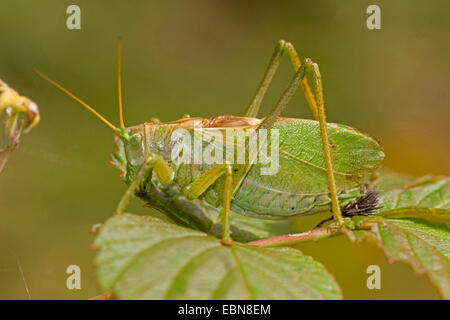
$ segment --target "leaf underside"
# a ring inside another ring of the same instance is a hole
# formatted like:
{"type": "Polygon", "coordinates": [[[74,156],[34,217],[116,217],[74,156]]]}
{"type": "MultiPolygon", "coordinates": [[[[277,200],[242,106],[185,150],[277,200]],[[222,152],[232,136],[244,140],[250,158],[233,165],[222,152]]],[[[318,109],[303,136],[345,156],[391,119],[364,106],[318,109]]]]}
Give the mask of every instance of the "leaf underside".
{"type": "Polygon", "coordinates": [[[321,264],[291,248],[260,248],[234,242],[233,246],[223,246],[218,239],[200,232],[170,224],[153,217],[124,214],[114,216],[105,222],[96,239],[95,244],[99,251],[96,261],[100,283],[104,290],[112,290],[116,297],[122,299],[337,299],[341,298],[341,291],[332,277],[321,264]]]}

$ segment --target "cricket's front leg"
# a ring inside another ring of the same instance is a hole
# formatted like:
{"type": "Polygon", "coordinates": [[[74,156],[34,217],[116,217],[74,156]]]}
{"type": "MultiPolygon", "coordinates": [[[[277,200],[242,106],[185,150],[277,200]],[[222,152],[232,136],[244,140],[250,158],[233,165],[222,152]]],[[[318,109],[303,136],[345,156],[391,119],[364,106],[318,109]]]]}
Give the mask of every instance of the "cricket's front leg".
{"type": "Polygon", "coordinates": [[[157,176],[160,182],[164,185],[168,185],[173,181],[174,177],[174,171],[167,161],[159,155],[155,154],[150,154],[146,160],[141,166],[138,171],[134,179],[131,183],[122,197],[116,209],[116,214],[120,214],[124,212],[128,206],[130,201],[137,191],[142,183],[148,180],[153,171],[157,176]]]}
{"type": "Polygon", "coordinates": [[[222,176],[225,175],[225,181],[223,199],[223,204],[219,219],[221,221],[222,231],[222,244],[231,246],[232,242],[230,235],[230,216],[231,202],[233,193],[232,180],[232,168],[230,164],[218,164],[207,171],[203,173],[193,182],[185,188],[184,187],[183,194],[189,199],[196,199],[201,195],[222,176]]]}

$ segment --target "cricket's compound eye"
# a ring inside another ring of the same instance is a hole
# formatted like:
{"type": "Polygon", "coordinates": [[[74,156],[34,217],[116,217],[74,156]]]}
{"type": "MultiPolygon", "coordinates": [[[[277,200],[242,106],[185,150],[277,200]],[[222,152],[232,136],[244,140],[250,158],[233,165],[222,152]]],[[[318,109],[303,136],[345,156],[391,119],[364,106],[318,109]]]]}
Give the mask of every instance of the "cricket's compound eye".
{"type": "Polygon", "coordinates": [[[131,135],[128,141],[129,142],[125,142],[125,152],[128,163],[133,166],[138,167],[143,163],[144,159],[144,151],[143,137],[141,133],[136,132],[131,135]]]}
{"type": "Polygon", "coordinates": [[[141,142],[142,140],[142,135],[140,133],[136,133],[132,135],[131,139],[131,143],[133,144],[137,144],[141,142]]]}

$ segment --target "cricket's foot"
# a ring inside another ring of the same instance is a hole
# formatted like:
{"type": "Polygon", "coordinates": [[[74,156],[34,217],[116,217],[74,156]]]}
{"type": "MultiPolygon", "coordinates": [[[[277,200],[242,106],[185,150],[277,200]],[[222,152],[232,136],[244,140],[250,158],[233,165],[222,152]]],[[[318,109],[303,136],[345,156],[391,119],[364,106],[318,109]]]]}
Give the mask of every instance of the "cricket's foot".
{"type": "Polygon", "coordinates": [[[353,232],[356,228],[356,226],[352,219],[347,217],[345,217],[341,219],[343,220],[337,221],[333,221],[328,227],[329,232],[332,234],[341,233],[347,235],[351,240],[356,239],[356,238],[353,232]]]}
{"type": "Polygon", "coordinates": [[[228,237],[229,238],[222,238],[221,240],[221,244],[227,246],[231,246],[233,243],[232,239],[228,237]]]}

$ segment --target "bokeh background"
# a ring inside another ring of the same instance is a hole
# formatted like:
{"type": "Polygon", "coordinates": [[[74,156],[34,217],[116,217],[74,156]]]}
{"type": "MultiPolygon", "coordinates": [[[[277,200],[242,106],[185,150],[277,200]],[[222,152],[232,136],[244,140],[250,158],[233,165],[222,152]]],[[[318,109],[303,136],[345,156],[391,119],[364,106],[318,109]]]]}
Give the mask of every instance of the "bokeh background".
{"type": "MultiPolygon", "coordinates": [[[[124,37],[124,99],[126,124],[135,125],[155,116],[166,122],[187,114],[206,117],[222,114],[241,114],[258,84],[277,39],[292,41],[303,57],[307,56],[319,63],[323,77],[328,121],[347,124],[369,133],[380,140],[386,151],[386,166],[396,171],[413,175],[449,174],[450,138],[449,125],[450,83],[450,1],[364,1],[358,0],[336,1],[238,1],[208,0],[186,1],[126,1],[2,0],[0,14],[0,77],[21,93],[31,98],[40,106],[42,121],[34,131],[22,139],[20,147],[12,156],[0,178],[0,299],[28,299],[20,269],[19,264],[33,299],[85,299],[100,294],[92,261],[95,254],[90,248],[93,238],[89,232],[90,226],[109,217],[125,188],[116,171],[108,162],[113,147],[111,131],[73,101],[37,76],[32,69],[37,68],[54,78],[83,98],[114,123],[118,123],[116,76],[116,42],[118,34],[124,37]],[[69,291],[66,287],[66,267],[73,264],[80,265],[82,272],[82,289],[69,291]],[[66,7],[74,3],[81,7],[82,29],[69,31],[66,27],[66,7]],[[381,7],[382,30],[367,30],[366,25],[366,7],[374,3],[381,7]]],[[[302,250],[324,263],[340,284],[347,299],[434,299],[439,297],[424,276],[417,276],[404,264],[388,264],[382,252],[370,244],[353,245],[342,237],[300,246],[302,250]],[[372,264],[380,265],[382,272],[382,290],[369,291],[366,286],[366,267],[372,264]]],[[[263,105],[263,114],[272,107],[293,74],[287,59],[283,62],[263,105]]],[[[285,114],[294,117],[311,117],[301,93],[296,95],[285,114]]],[[[131,208],[134,213],[148,212],[137,199],[131,208]]]]}

